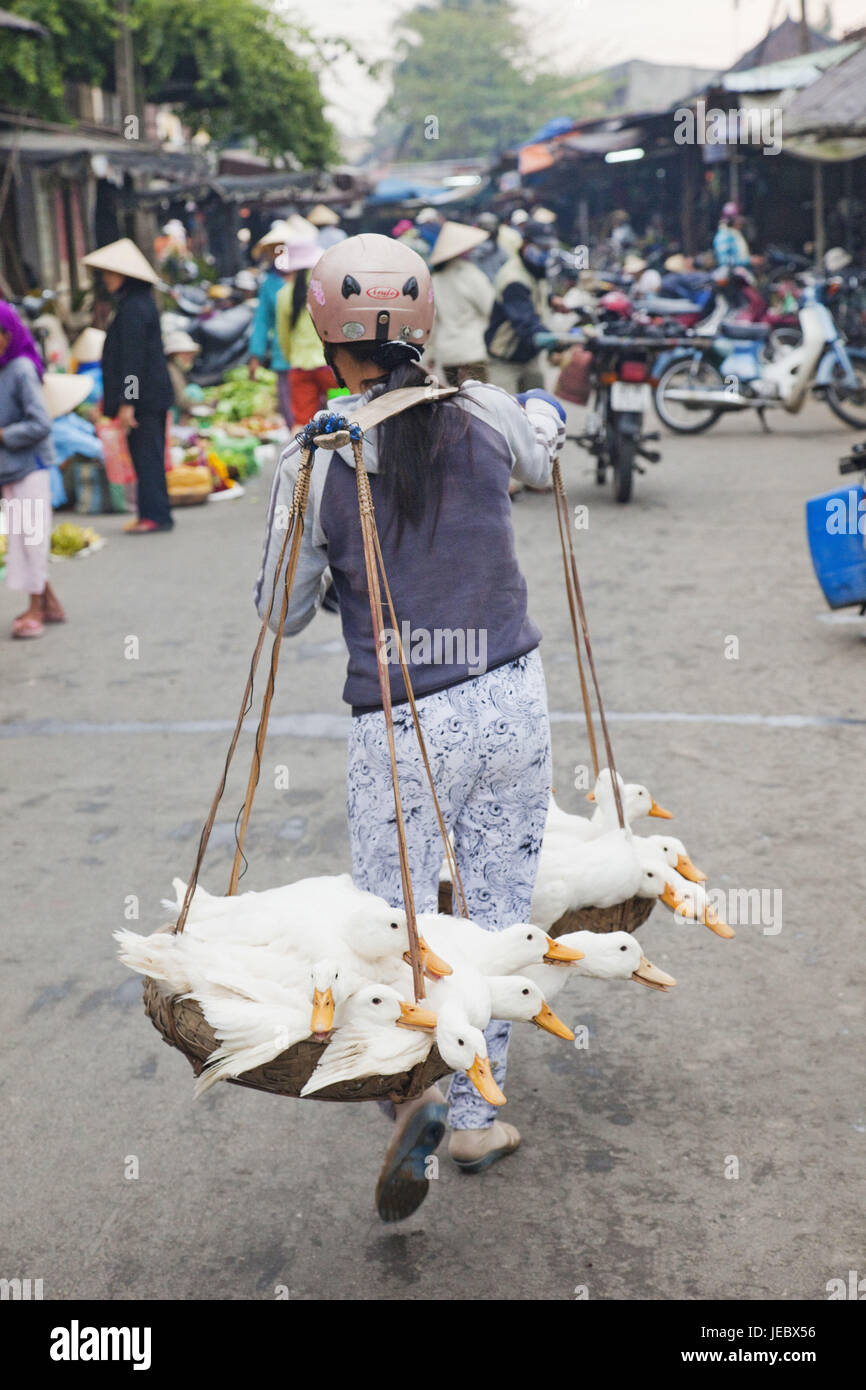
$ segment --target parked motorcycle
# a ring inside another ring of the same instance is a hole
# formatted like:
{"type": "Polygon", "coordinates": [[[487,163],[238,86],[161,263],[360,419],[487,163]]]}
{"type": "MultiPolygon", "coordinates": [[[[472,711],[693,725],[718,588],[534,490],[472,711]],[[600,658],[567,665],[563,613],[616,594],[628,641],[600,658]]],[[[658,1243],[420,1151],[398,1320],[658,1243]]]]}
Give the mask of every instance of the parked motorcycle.
{"type": "Polygon", "coordinates": [[[856,429],[866,427],[866,350],[848,347],[825,303],[820,302],[821,281],[804,286],[798,313],[802,341],[800,345],[768,362],[761,352],[770,334],[770,325],[723,321],[719,331],[727,351],[718,366],[707,353],[712,343],[697,344],[689,350],[679,349],[656,363],[654,403],[661,421],[678,433],[696,433],[713,425],[723,414],[754,409],[766,430],[765,412],[773,408],[798,413],[810,392],[823,399],[838,417],[856,429]]]}
{"type": "Polygon", "coordinates": [[[603,486],[610,471],[616,502],[625,503],[632,499],[634,472],[645,473],[639,459],[658,464],[662,455],[647,445],[660,439],[658,433],[644,430],[644,418],[651,401],[651,365],[661,349],[681,341],[652,328],[638,330],[624,317],[618,321],[611,310],[609,321],[562,340],[558,347],[572,347],[564,360],[555,391],[564,400],[590,405],[582,434],[565,436],[596,458],[596,482],[603,486]]]}
{"type": "MultiPolygon", "coordinates": [[[[202,347],[189,374],[189,380],[201,386],[219,385],[225,372],[242,364],[248,358],[256,306],[254,300],[241,298],[237,303],[231,302],[235,295],[230,292],[224,296],[214,296],[212,290],[221,286],[211,287],[174,285],[170,292],[174,307],[161,315],[161,329],[164,336],[173,331],[185,331],[202,347]],[[219,308],[215,306],[228,301],[231,307],[219,308]]],[[[239,295],[244,287],[238,287],[239,295]]]]}

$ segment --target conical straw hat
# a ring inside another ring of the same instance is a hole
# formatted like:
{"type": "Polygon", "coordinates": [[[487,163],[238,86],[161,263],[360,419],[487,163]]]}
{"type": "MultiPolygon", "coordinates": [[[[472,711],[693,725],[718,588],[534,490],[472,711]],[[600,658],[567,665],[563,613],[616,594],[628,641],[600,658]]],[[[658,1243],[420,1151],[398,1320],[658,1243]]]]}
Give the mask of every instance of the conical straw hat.
{"type": "Polygon", "coordinates": [[[314,267],[323,254],[323,250],[317,241],[293,241],[282,244],[273,261],[275,268],[282,273],[287,274],[314,267]]]}
{"type": "Polygon", "coordinates": [[[166,356],[178,353],[191,353],[198,354],[201,350],[200,345],[186,332],[182,330],[176,330],[166,335],[163,340],[163,351],[166,356]]]}
{"type": "Polygon", "coordinates": [[[159,277],[134,242],[127,238],[122,238],[94,251],[82,258],[83,264],[96,269],[112,271],[131,278],[157,285],[159,277]]]}
{"type": "Polygon", "coordinates": [[[489,233],[480,228],[450,221],[446,221],[442,226],[434,246],[429,265],[436,266],[465,253],[489,239],[489,233]]]}
{"type": "Polygon", "coordinates": [[[91,326],[83,329],[70,348],[70,354],[78,364],[96,363],[101,361],[106,333],[102,330],[91,326]]]}
{"type": "Polygon", "coordinates": [[[316,241],[318,233],[316,228],[311,222],[297,214],[293,214],[287,219],[282,219],[274,222],[269,230],[254,246],[252,252],[253,258],[258,258],[262,251],[269,247],[291,242],[316,241]]]}
{"type": "Polygon", "coordinates": [[[307,220],[316,227],[331,226],[336,226],[340,221],[339,215],[333,210],[322,203],[317,203],[307,214],[307,220]]]}
{"type": "Polygon", "coordinates": [[[90,393],[93,386],[93,378],[91,374],[46,373],[42,383],[46,407],[52,420],[71,412],[85,400],[90,393]]]}

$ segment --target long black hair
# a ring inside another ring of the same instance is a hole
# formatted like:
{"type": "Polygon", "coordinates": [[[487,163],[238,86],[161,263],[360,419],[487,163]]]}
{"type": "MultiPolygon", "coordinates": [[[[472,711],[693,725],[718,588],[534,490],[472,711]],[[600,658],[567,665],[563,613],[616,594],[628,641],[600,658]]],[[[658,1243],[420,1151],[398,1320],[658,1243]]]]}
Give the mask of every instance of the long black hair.
{"type": "Polygon", "coordinates": [[[311,275],[311,270],[295,272],[292,293],[292,299],[290,319],[291,330],[294,330],[299,317],[307,305],[307,295],[309,282],[311,275]]]}
{"type": "MultiPolygon", "coordinates": [[[[392,417],[377,427],[378,476],[385,492],[393,504],[397,522],[396,545],[400,545],[406,526],[418,528],[432,515],[432,534],[435,533],[444,490],[444,462],[450,450],[464,442],[471,448],[469,431],[470,419],[468,412],[454,407],[455,395],[444,400],[421,404],[392,417]]],[[[430,375],[420,363],[408,360],[399,361],[394,365],[388,361],[391,344],[363,343],[345,344],[344,349],[360,363],[369,362],[374,371],[361,382],[365,391],[372,389],[375,396],[404,387],[424,386],[430,383],[430,375]]]]}

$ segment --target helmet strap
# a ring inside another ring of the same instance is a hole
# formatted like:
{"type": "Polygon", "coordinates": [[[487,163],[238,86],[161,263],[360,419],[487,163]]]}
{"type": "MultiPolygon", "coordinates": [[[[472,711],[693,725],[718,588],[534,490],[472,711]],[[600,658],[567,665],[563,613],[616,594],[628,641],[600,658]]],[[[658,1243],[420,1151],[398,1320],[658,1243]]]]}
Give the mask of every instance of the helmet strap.
{"type": "Polygon", "coordinates": [[[323,347],[326,364],[330,367],[337,381],[339,387],[343,389],[348,389],[347,384],[336,366],[334,353],[332,344],[325,342],[323,347]]]}

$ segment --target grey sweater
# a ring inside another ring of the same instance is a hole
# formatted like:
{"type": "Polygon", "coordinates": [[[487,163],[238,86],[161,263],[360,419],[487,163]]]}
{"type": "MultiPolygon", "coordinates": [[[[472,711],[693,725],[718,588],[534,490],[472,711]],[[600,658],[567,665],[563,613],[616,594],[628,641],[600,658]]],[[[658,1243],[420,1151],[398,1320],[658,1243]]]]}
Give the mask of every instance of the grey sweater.
{"type": "Polygon", "coordinates": [[[35,367],[29,358],[18,357],[0,369],[0,429],[2,436],[0,443],[0,484],[18,482],[39,466],[40,445],[46,464],[54,459],[50,441],[51,421],[45,405],[40,379],[35,367]]]}
{"type": "MultiPolygon", "coordinates": [[[[385,565],[414,690],[420,696],[464,681],[526,653],[538,644],[541,632],[528,616],[526,584],[516,559],[508,486],[512,475],[535,486],[548,484],[565,429],[551,404],[535,398],[524,408],[500,388],[472,382],[446,410],[464,409],[470,416],[468,439],[446,459],[442,502],[436,526],[407,527],[400,546],[396,543],[393,511],[377,475],[376,429],[367,432],[363,445],[385,565]]],[[[352,451],[318,451],[313,466],[307,516],[285,631],[293,635],[312,620],[331,577],[337,592],[349,663],[343,697],[356,714],[382,706],[377,657],[370,613],[352,451]]],[[[271,493],[263,560],[254,595],[259,613],[264,618],[272,592],[300,455],[293,442],[280,458],[271,493]]],[[[387,661],[393,702],[406,700],[395,636],[390,634],[380,659],[387,661]]],[[[352,420],[352,408],[370,397],[340,399],[339,410],[352,420]]],[[[270,624],[275,628],[280,612],[281,582],[270,624]]]]}

